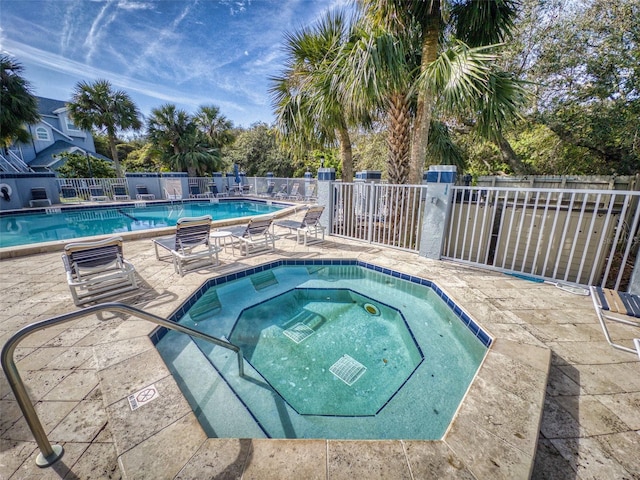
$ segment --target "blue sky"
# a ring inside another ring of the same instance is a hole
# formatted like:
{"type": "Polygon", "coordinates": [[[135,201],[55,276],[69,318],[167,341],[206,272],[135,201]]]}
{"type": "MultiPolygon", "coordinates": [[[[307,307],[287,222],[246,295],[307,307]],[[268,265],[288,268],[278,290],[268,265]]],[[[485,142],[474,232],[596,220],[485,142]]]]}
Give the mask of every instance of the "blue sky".
{"type": "Polygon", "coordinates": [[[284,57],[282,49],[283,33],[311,24],[327,10],[348,4],[348,0],[113,0],[102,1],[81,0],[0,0],[0,51],[15,57],[25,67],[24,76],[32,85],[35,95],[68,101],[78,81],[109,80],[115,88],[126,91],[146,116],[154,108],[170,102],[192,113],[201,105],[216,105],[234,125],[247,127],[257,121],[272,122],[273,118],[268,91],[268,78],[281,70],[284,57]]]}

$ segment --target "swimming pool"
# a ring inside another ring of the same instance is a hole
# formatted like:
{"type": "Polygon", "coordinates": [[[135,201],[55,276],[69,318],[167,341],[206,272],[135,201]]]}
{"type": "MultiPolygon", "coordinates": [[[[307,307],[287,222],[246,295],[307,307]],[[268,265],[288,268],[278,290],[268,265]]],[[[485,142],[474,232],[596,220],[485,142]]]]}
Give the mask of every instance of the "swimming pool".
{"type": "Polygon", "coordinates": [[[214,221],[240,217],[273,213],[285,207],[285,205],[265,201],[232,199],[218,201],[214,198],[215,202],[191,201],[164,203],[151,203],[141,202],[95,207],[56,207],[41,209],[37,212],[9,213],[0,215],[0,248],[61,240],[67,240],[106,234],[117,234],[134,231],[163,228],[175,226],[178,218],[199,216],[209,214],[214,221]]]}
{"type": "Polygon", "coordinates": [[[239,377],[235,353],[160,328],[152,335],[152,339],[209,437],[254,438],[414,439],[434,440],[442,437],[491,343],[491,338],[435,285],[429,281],[353,260],[282,260],[206,282],[171,318],[175,321],[242,346],[245,362],[245,377],[239,377]],[[332,329],[341,324],[342,331],[332,329]]]}

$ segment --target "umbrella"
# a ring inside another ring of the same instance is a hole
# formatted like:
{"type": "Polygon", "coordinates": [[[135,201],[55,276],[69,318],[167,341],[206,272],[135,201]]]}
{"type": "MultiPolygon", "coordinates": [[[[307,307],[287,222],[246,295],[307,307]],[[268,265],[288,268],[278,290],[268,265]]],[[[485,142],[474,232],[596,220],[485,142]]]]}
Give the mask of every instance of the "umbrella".
{"type": "Polygon", "coordinates": [[[242,180],[239,173],[239,168],[237,164],[234,164],[234,171],[235,181],[239,186],[242,182],[242,180]]]}

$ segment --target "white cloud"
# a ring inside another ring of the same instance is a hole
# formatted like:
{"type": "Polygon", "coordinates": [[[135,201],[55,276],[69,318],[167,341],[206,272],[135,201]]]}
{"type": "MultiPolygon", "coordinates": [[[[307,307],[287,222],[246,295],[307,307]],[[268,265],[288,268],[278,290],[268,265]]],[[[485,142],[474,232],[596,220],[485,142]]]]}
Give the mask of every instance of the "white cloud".
{"type": "Polygon", "coordinates": [[[90,63],[95,52],[99,47],[104,36],[107,31],[107,27],[117,18],[117,12],[115,11],[109,14],[109,10],[114,1],[110,0],[103,6],[93,22],[85,40],[84,45],[89,50],[85,56],[85,62],[90,63]]]}
{"type": "Polygon", "coordinates": [[[122,0],[118,2],[117,8],[125,10],[154,10],[155,6],[150,2],[141,2],[122,0]]]}
{"type": "Polygon", "coordinates": [[[55,54],[41,50],[16,42],[8,42],[7,51],[26,62],[80,79],[94,80],[99,79],[108,79],[114,87],[123,89],[129,92],[135,92],[160,101],[187,105],[195,108],[204,103],[215,103],[223,108],[242,110],[242,106],[234,102],[196,93],[187,93],[155,83],[140,80],[91,66],[65,58],[55,54]]]}

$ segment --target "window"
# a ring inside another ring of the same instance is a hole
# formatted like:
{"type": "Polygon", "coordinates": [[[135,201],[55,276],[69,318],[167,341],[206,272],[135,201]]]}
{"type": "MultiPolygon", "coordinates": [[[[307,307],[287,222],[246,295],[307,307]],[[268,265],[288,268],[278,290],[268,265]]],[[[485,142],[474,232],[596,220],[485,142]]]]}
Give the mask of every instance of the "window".
{"type": "Polygon", "coordinates": [[[44,127],[37,127],[35,131],[37,140],[46,141],[50,140],[50,138],[48,130],[44,127]]]}
{"type": "Polygon", "coordinates": [[[68,117],[66,120],[66,125],[68,130],[80,130],[80,128],[79,128],[73,124],[73,123],[68,117]]]}

